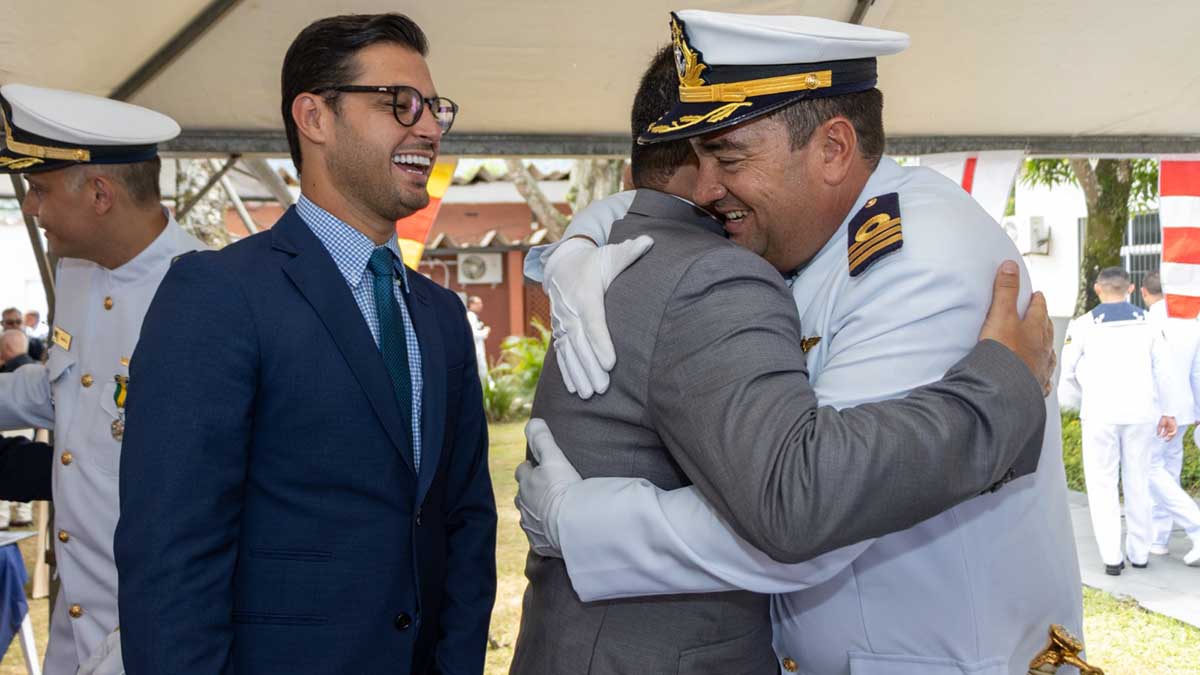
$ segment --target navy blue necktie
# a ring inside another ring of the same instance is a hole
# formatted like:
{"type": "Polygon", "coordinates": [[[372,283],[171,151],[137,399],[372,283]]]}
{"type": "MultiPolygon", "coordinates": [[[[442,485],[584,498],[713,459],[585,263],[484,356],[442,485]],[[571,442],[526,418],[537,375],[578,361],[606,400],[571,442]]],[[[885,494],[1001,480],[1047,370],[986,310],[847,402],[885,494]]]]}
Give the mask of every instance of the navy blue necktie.
{"type": "MultiPolygon", "coordinates": [[[[373,277],[373,293],[379,325],[380,348],[385,366],[393,383],[396,398],[407,421],[412,419],[412,392],[411,375],[401,311],[394,294],[395,274],[393,253],[385,246],[372,251],[368,264],[373,277]]],[[[406,433],[412,438],[406,424],[406,433]]]]}

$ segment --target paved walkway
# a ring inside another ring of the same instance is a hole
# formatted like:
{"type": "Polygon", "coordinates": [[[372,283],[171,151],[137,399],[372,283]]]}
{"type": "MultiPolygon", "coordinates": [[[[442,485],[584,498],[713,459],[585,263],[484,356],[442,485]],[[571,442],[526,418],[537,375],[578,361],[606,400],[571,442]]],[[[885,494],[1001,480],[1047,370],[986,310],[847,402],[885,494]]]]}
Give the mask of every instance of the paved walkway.
{"type": "Polygon", "coordinates": [[[1200,567],[1189,567],[1183,564],[1182,558],[1191,549],[1191,543],[1180,529],[1172,533],[1168,556],[1151,556],[1147,569],[1134,569],[1128,565],[1119,577],[1105,574],[1094,537],[1085,493],[1071,492],[1070,497],[1071,512],[1083,584],[1115,595],[1132,597],[1146,609],[1175,618],[1200,628],[1200,567]]]}

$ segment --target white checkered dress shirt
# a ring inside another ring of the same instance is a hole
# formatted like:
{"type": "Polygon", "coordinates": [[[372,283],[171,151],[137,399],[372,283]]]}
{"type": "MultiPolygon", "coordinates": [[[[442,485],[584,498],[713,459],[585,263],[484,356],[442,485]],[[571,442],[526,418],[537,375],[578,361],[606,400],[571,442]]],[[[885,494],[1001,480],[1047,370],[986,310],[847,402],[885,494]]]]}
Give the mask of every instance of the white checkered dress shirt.
{"type": "MultiPolygon", "coordinates": [[[[297,212],[328,251],[348,285],[377,346],[380,344],[380,328],[374,300],[373,281],[367,265],[371,255],[377,247],[368,237],[309,200],[302,193],[296,204],[297,212]]],[[[401,311],[407,349],[412,389],[412,430],[414,466],[419,473],[421,455],[421,423],[423,379],[420,348],[405,297],[410,292],[405,265],[395,237],[391,237],[385,246],[392,252],[397,274],[395,296],[401,311]]]]}

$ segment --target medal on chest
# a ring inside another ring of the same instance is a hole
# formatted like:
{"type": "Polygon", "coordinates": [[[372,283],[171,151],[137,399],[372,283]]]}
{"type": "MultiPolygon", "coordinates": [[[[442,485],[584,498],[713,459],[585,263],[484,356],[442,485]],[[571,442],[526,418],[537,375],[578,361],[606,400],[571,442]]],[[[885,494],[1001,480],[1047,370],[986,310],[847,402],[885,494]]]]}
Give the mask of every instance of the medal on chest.
{"type": "Polygon", "coordinates": [[[111,423],[111,430],[112,436],[116,441],[122,442],[125,428],[125,405],[127,396],[129,380],[128,376],[116,375],[114,377],[116,385],[113,396],[117,411],[117,418],[111,423]]]}

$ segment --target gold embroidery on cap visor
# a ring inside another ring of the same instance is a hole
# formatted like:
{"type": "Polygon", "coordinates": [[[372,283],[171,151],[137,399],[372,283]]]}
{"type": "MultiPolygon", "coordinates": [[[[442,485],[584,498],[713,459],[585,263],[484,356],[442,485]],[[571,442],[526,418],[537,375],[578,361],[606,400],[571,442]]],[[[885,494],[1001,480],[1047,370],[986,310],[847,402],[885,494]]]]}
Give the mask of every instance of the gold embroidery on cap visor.
{"type": "Polygon", "coordinates": [[[708,66],[700,61],[697,53],[692,50],[688,44],[682,28],[674,16],[671,21],[671,30],[674,47],[677,71],[682,86],[702,86],[704,82],[701,74],[708,66]]]}
{"type": "Polygon", "coordinates": [[[32,157],[0,157],[0,168],[8,169],[14,171],[21,171],[45,162],[44,160],[32,157]]]}
{"type": "Polygon", "coordinates": [[[3,122],[5,137],[5,145],[13,152],[37,158],[78,162],[88,162],[91,158],[90,151],[85,149],[57,148],[22,142],[14,140],[11,127],[7,118],[2,109],[0,109],[0,118],[3,122]]]}
{"type": "Polygon", "coordinates": [[[827,88],[832,86],[832,70],[827,70],[737,82],[695,86],[681,85],[679,89],[679,99],[681,103],[740,102],[752,97],[827,88]]]}
{"type": "Polygon", "coordinates": [[[752,106],[753,102],[731,103],[717,108],[702,115],[685,115],[667,125],[653,124],[648,128],[649,132],[655,134],[664,134],[688,128],[703,123],[715,123],[725,120],[740,108],[752,106]]]}

